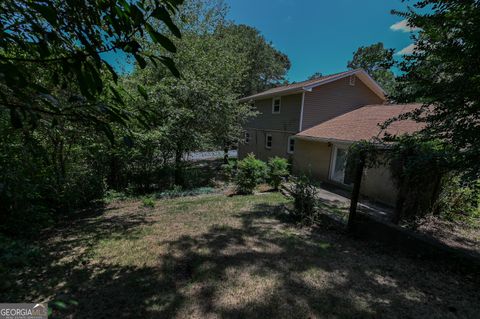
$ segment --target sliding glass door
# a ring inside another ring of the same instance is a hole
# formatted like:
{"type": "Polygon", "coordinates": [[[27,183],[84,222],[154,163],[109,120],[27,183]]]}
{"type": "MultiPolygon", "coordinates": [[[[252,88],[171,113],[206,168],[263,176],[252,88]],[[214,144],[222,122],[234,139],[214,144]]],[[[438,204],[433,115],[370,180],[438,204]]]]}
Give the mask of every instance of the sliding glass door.
{"type": "Polygon", "coordinates": [[[331,163],[330,172],[330,179],[335,182],[350,186],[352,183],[350,176],[350,171],[348,166],[347,168],[347,148],[339,146],[333,146],[331,163]]]}

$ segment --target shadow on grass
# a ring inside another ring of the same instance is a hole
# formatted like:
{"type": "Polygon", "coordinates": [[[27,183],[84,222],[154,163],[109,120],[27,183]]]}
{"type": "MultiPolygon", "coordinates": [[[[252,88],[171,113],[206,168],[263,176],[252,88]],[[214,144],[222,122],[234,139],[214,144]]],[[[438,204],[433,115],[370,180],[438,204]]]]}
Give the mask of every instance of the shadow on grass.
{"type": "MultiPolygon", "coordinates": [[[[433,291],[429,286],[429,280],[435,277],[436,273],[418,275],[410,273],[417,270],[416,264],[399,270],[395,265],[397,258],[371,248],[363,249],[363,244],[321,228],[316,232],[298,231],[277,221],[278,206],[258,205],[254,210],[233,215],[240,223],[233,225],[213,225],[208,232],[193,236],[183,236],[171,241],[158,240],[157,244],[166,246],[167,253],[158,257],[158,266],[146,267],[115,266],[89,263],[88,247],[99,240],[113,236],[136,236],[135,226],[151,223],[144,213],[113,215],[107,219],[89,218],[74,223],[65,229],[70,239],[60,242],[49,250],[49,262],[27,272],[14,301],[26,301],[27,296],[49,295],[54,299],[64,301],[67,307],[59,317],[69,315],[76,318],[169,318],[173,317],[270,318],[284,318],[333,317],[337,318],[416,317],[450,317],[460,310],[455,302],[464,302],[461,314],[467,317],[476,313],[475,297],[467,298],[460,296],[447,300],[457,287],[451,282],[436,282],[433,291]],[[81,247],[86,251],[61,266],[56,265],[60,259],[69,258],[71,250],[81,247]],[[69,300],[74,300],[78,305],[69,307],[69,300]],[[48,280],[39,283],[35,276],[48,280]]],[[[421,265],[420,273],[433,270],[427,265],[421,265]]]]}

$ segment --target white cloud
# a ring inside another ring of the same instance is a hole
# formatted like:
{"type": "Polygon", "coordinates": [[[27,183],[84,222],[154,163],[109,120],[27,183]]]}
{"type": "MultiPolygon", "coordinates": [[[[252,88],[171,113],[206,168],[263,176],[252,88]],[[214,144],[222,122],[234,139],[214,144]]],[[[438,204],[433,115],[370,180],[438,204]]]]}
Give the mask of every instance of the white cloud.
{"type": "Polygon", "coordinates": [[[421,29],[417,27],[413,27],[409,25],[407,20],[405,19],[403,20],[398,22],[390,26],[390,29],[394,31],[411,32],[417,31],[421,29]]]}
{"type": "Polygon", "coordinates": [[[413,43],[409,45],[396,53],[396,55],[408,55],[413,54],[413,53],[416,49],[417,48],[415,44],[413,44],[413,43]]]}

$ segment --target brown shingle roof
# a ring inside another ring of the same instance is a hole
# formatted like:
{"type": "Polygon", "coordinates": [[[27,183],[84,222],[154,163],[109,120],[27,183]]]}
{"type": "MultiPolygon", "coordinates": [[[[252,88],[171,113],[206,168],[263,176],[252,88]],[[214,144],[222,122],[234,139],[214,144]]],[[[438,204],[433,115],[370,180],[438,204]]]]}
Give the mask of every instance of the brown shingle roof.
{"type": "MultiPolygon", "coordinates": [[[[401,114],[409,112],[420,107],[422,104],[403,104],[399,105],[368,105],[334,118],[296,134],[299,137],[307,137],[325,140],[353,141],[370,140],[375,137],[383,137],[386,133],[378,126],[387,120],[401,114]]],[[[413,133],[423,128],[423,124],[410,120],[395,121],[387,128],[386,132],[393,135],[399,135],[407,133],[413,133]]]]}
{"type": "Polygon", "coordinates": [[[292,92],[299,91],[306,87],[324,82],[353,73],[360,71],[358,70],[351,70],[343,72],[320,77],[314,79],[286,85],[277,87],[249,96],[245,97],[240,100],[244,101],[249,100],[257,98],[269,96],[281,93],[292,92]]]}

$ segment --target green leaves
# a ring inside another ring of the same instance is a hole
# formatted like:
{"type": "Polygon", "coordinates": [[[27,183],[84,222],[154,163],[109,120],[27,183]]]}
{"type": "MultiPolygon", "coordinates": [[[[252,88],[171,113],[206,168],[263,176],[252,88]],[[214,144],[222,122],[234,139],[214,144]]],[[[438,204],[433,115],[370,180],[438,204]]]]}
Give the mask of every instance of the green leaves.
{"type": "Polygon", "coordinates": [[[181,37],[181,33],[177,26],[176,26],[172,20],[168,11],[162,6],[159,6],[161,7],[157,7],[152,13],[152,16],[158,19],[163,21],[174,35],[179,38],[181,37]]]}
{"type": "Polygon", "coordinates": [[[159,44],[163,46],[164,48],[173,53],[175,53],[177,50],[175,46],[172,41],[165,36],[155,30],[151,25],[147,23],[146,28],[150,36],[154,42],[159,44]]]}
{"type": "Polygon", "coordinates": [[[148,100],[148,95],[145,89],[139,84],[138,86],[137,84],[137,89],[140,94],[142,95],[145,100],[148,100]]]}
{"type": "Polygon", "coordinates": [[[54,7],[50,5],[42,5],[36,2],[32,1],[31,3],[30,1],[30,6],[36,11],[46,20],[54,27],[58,26],[57,15],[57,13],[54,7]]]}
{"type": "Polygon", "coordinates": [[[134,54],[134,57],[136,60],[141,69],[144,69],[146,67],[147,63],[145,59],[140,55],[138,54],[134,54]]]}
{"type": "Polygon", "coordinates": [[[479,57],[480,53],[480,3],[476,1],[468,1],[454,0],[450,1],[427,0],[416,3],[415,9],[404,13],[395,11],[394,13],[408,20],[408,24],[420,30],[414,39],[416,50],[401,61],[398,66],[402,73],[393,98],[401,102],[419,102],[423,104],[420,114],[410,114],[409,118],[426,124],[422,134],[423,138],[427,140],[438,139],[455,150],[454,168],[463,174],[464,182],[471,183],[480,178],[480,131],[480,94],[478,78],[480,71],[479,57]]]}
{"type": "Polygon", "coordinates": [[[170,71],[175,77],[180,77],[180,73],[177,68],[176,69],[175,63],[171,58],[164,56],[162,56],[158,58],[170,71]]]}
{"type": "MultiPolygon", "coordinates": [[[[65,117],[85,124],[88,120],[92,126],[97,126],[96,120],[103,121],[104,114],[95,107],[111,93],[110,103],[125,106],[118,90],[110,88],[106,95],[103,88],[111,86],[107,83],[111,80],[118,85],[118,74],[104,58],[103,53],[123,52],[133,56],[140,68],[145,68],[147,64],[145,50],[140,43],[143,36],[165,48],[168,53],[176,53],[176,45],[156,25],[155,29],[150,23],[153,19],[165,24],[175,37],[181,37],[180,31],[171,18],[177,11],[179,5],[184,1],[176,0],[143,1],[113,0],[106,1],[86,0],[80,3],[75,0],[36,0],[32,1],[3,1],[0,25],[8,32],[1,31],[0,50],[0,65],[3,75],[0,79],[2,90],[0,97],[0,108],[7,108],[11,115],[11,125],[19,128],[24,120],[33,124],[40,118],[51,121],[56,117],[65,117]],[[66,98],[65,102],[74,104],[53,110],[51,101],[41,96],[49,96],[58,101],[66,91],[75,99],[66,98]],[[103,73],[106,69],[111,78],[103,73]]],[[[155,60],[163,64],[176,76],[180,75],[172,59],[163,57],[164,53],[158,55],[155,60]]],[[[123,125],[124,121],[110,113],[110,119],[123,125]]],[[[142,96],[146,97],[145,91],[139,90],[142,96]]]]}

